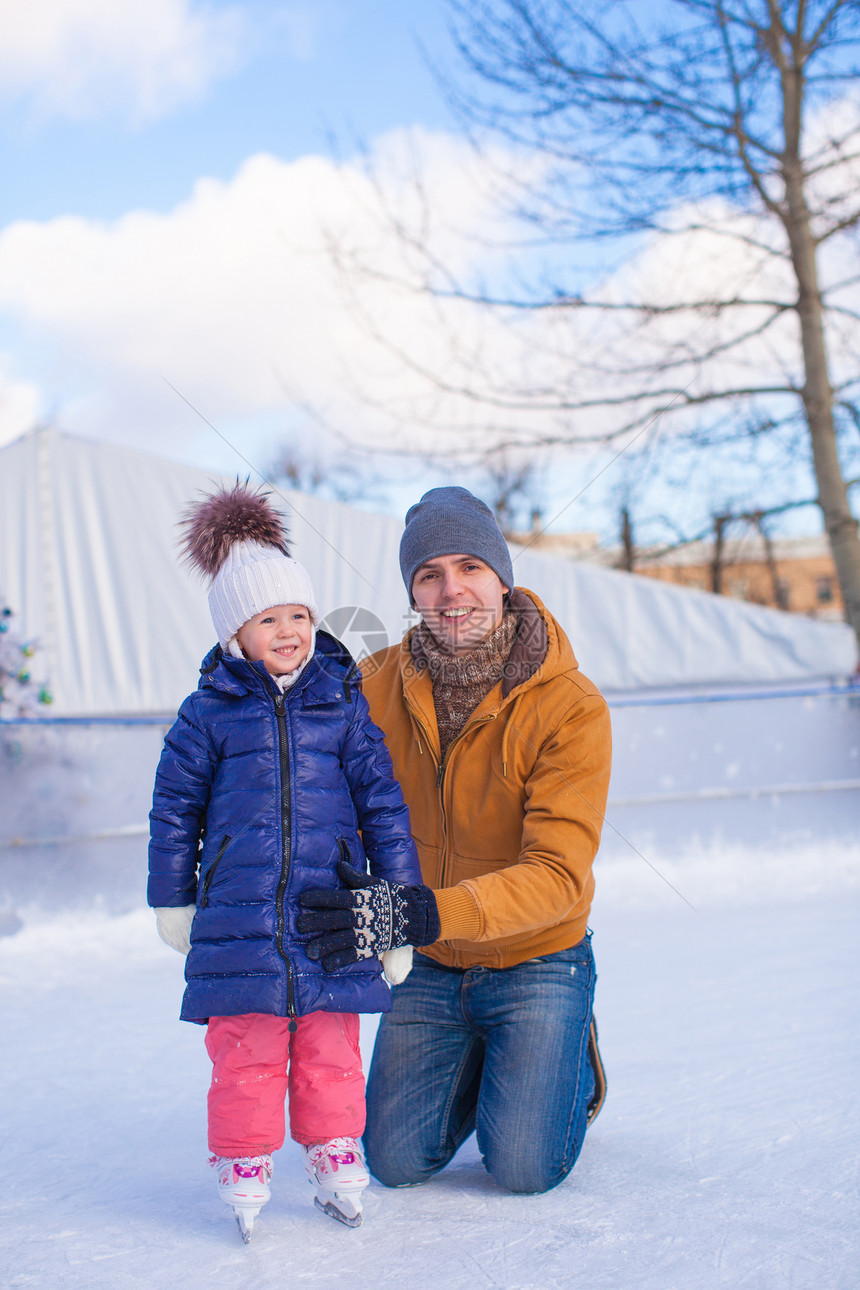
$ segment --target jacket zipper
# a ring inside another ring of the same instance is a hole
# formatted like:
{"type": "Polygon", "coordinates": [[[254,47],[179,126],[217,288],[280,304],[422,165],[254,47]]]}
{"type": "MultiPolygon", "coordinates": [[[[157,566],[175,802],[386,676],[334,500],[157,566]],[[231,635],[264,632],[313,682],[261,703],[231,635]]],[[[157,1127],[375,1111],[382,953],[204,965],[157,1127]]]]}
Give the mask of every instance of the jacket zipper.
{"type": "MultiPolygon", "coordinates": [[[[440,807],[443,829],[443,838],[442,861],[440,877],[440,886],[445,886],[449,855],[447,818],[444,799],[444,777],[453,747],[465,734],[468,730],[495,719],[498,713],[491,713],[473,722],[468,723],[452,741],[443,757],[437,760],[436,786],[440,795],[440,807]]],[[[426,728],[417,711],[407,698],[406,705],[416,724],[423,733],[430,753],[434,756],[432,745],[426,728]]]]}
{"type": "Polygon", "coordinates": [[[199,903],[198,901],[199,908],[205,908],[208,904],[208,895],[210,886],[216,870],[231,839],[231,835],[225,835],[222,840],[215,857],[204,878],[199,903]]]}
{"type": "Polygon", "coordinates": [[[467,724],[454,738],[450,743],[443,759],[439,762],[436,781],[436,787],[441,789],[445,771],[447,767],[452,748],[469,730],[495,719],[497,714],[493,713],[485,716],[472,723],[467,724]]]}
{"type": "MultiPolygon", "coordinates": [[[[294,979],[292,965],[284,949],[284,936],[285,924],[284,901],[290,870],[290,843],[291,809],[289,785],[289,759],[284,695],[279,692],[274,701],[278,731],[281,797],[280,807],[282,842],[282,858],[281,873],[276,893],[277,919],[276,947],[286,966],[287,976],[287,1012],[293,1020],[296,1014],[294,979]]],[[[295,1029],[294,1019],[290,1026],[295,1029]]]]}
{"type": "Polygon", "coordinates": [[[438,767],[436,783],[440,796],[440,807],[443,826],[444,842],[441,879],[441,883],[443,887],[447,884],[450,855],[448,825],[444,794],[444,778],[453,748],[464,736],[468,731],[495,719],[497,714],[493,713],[467,724],[450,743],[438,767]]]}

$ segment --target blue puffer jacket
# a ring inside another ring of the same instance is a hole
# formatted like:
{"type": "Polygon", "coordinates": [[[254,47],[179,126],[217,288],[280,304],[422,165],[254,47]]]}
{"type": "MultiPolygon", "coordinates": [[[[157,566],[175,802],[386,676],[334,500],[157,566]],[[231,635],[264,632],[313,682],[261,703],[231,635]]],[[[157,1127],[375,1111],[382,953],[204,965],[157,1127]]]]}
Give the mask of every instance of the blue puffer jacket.
{"type": "Polygon", "coordinates": [[[341,857],[384,878],[406,884],[421,883],[420,870],[405,805],[380,731],[370,720],[353,659],[335,639],[319,631],[314,658],[293,688],[282,696],[261,664],[231,658],[215,647],[203,661],[199,689],[184,702],[167,737],[157,772],[151,820],[149,903],[155,907],[196,904],[181,1017],[203,1023],[211,1016],[259,1012],[289,1017],[317,1010],[349,1012],[389,1010],[390,994],[377,959],[367,959],[330,974],[307,957],[296,929],[297,895],[306,886],[338,887],[336,864],[341,857]]]}

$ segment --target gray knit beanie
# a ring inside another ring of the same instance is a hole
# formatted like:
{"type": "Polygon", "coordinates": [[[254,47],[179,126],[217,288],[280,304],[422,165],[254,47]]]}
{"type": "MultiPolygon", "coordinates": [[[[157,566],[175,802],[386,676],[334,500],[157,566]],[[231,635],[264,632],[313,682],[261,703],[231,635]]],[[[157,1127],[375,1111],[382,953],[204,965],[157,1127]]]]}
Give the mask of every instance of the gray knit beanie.
{"type": "Polygon", "coordinates": [[[411,602],[413,577],[419,566],[429,560],[440,556],[461,553],[478,557],[497,574],[504,586],[511,590],[514,585],[513,569],[507,544],[489,507],[465,488],[457,485],[430,489],[407,513],[400,548],[401,571],[411,602]]]}

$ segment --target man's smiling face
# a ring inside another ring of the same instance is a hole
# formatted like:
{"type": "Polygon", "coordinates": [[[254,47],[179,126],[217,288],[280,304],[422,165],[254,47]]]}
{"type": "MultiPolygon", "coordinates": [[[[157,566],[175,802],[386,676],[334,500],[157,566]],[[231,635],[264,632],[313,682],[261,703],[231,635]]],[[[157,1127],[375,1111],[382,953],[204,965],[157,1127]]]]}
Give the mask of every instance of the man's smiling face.
{"type": "Polygon", "coordinates": [[[452,554],[433,558],[420,565],[414,575],[411,592],[414,604],[436,639],[445,651],[453,655],[461,654],[473,649],[497,627],[503,615],[503,597],[509,590],[490,567],[477,557],[464,554],[452,554]]]}

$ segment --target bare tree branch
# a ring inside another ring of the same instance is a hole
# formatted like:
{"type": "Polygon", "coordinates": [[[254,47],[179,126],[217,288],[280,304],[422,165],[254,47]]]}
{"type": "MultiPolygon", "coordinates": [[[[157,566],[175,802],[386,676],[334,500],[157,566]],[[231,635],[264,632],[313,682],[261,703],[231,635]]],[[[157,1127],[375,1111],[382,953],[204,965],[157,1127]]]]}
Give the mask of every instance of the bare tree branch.
{"type": "MultiPolygon", "coordinates": [[[[856,405],[848,396],[860,379],[856,238],[860,222],[860,115],[852,92],[860,72],[860,6],[856,0],[667,0],[658,8],[621,0],[597,6],[587,0],[448,0],[462,77],[443,83],[493,182],[502,213],[527,234],[518,261],[481,279],[478,251],[458,267],[435,245],[428,193],[417,192],[424,220],[401,214],[375,189],[403,254],[397,267],[373,262],[360,247],[333,250],[363,326],[439,402],[425,412],[428,424],[442,410],[447,453],[476,452],[476,428],[495,451],[602,443],[626,450],[660,412],[660,433],[707,453],[745,442],[789,445],[810,461],[849,619],[860,641],[860,545],[839,450],[847,428],[858,428],[856,405]],[[388,329],[361,294],[375,284],[416,294],[435,312],[437,351],[428,356],[388,329]],[[566,254],[588,241],[601,259],[589,272],[567,268],[566,254]],[[622,265],[610,266],[606,254],[617,238],[622,265]],[[521,361],[493,363],[493,346],[521,361]],[[536,269],[535,251],[542,245],[547,257],[536,269]]],[[[759,525],[801,503],[790,499],[741,509],[759,525]]],[[[736,507],[713,510],[710,529],[736,522],[736,507]]],[[[761,488],[776,487],[773,468],[761,488]]]]}

